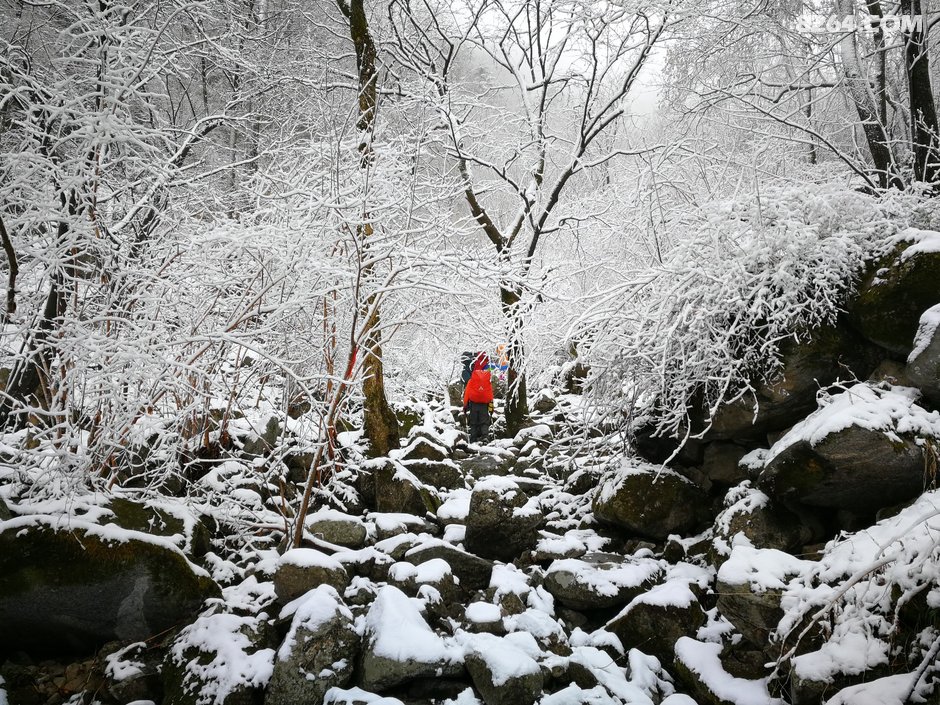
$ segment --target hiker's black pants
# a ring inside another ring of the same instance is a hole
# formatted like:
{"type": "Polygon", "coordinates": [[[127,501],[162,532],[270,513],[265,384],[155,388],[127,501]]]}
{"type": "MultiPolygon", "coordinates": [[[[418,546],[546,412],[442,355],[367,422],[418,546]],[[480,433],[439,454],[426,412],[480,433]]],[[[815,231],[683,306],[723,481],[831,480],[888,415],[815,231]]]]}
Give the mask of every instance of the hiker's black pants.
{"type": "Polygon", "coordinates": [[[474,402],[470,401],[469,406],[468,422],[469,428],[469,442],[477,442],[483,440],[488,434],[491,421],[488,410],[488,404],[474,402]]]}

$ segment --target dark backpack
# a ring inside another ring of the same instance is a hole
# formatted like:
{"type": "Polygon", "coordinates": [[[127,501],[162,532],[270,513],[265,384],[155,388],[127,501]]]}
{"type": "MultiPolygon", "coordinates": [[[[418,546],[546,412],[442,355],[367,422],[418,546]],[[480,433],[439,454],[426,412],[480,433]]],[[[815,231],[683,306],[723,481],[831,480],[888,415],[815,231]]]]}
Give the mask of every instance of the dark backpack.
{"type": "Polygon", "coordinates": [[[465,384],[470,380],[472,373],[472,365],[478,353],[474,352],[463,352],[460,359],[463,366],[461,377],[462,382],[465,384]]]}

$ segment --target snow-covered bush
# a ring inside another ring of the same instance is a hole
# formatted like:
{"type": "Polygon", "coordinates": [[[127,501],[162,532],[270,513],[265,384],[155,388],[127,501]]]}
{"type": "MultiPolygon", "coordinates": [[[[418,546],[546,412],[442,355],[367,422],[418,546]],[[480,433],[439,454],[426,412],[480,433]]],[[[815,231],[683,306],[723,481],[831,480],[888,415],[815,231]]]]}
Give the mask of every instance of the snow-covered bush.
{"type": "Polygon", "coordinates": [[[871,252],[898,228],[892,205],[840,186],[772,189],[755,197],[714,203],[676,213],[670,222],[676,244],[651,267],[624,271],[622,282],[583,314],[573,332],[584,360],[591,365],[590,395],[603,412],[624,422],[651,416],[659,433],[682,437],[690,432],[690,403],[698,398],[710,416],[721,405],[747,395],[780,370],[782,344],[811,338],[815,329],[835,321],[871,252]]]}

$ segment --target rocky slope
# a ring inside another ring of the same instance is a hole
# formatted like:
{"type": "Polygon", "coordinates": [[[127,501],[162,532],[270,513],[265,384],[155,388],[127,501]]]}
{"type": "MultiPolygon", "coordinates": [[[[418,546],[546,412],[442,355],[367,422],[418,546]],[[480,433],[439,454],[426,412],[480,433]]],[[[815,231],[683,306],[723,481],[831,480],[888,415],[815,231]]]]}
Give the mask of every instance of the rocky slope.
{"type": "MultiPolygon", "coordinates": [[[[9,476],[0,487],[0,703],[151,702],[165,705],[331,703],[487,705],[853,703],[940,702],[937,659],[940,652],[940,490],[935,489],[940,430],[940,362],[939,291],[925,284],[924,270],[940,272],[940,250],[918,231],[906,234],[865,281],[844,322],[790,353],[781,377],[719,413],[678,454],[668,440],[640,436],[638,458],[605,436],[574,435],[580,397],[549,389],[538,396],[533,424],[513,439],[469,447],[442,401],[414,405],[407,441],[390,458],[365,459],[355,431],[340,435],[351,488],[307,517],[305,546],[286,550],[291,484],[270,480],[263,437],[244,437],[239,458],[208,465],[178,499],[125,491],[110,497],[72,492],[61,502],[37,501],[9,476]]],[[[304,457],[284,457],[286,476],[303,477],[304,457]]]]}

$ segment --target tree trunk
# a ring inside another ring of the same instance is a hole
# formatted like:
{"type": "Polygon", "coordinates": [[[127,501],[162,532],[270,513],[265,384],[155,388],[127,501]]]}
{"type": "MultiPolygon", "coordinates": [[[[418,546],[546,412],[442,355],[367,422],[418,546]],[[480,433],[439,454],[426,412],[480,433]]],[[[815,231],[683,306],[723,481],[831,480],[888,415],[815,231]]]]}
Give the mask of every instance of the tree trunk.
{"type": "MultiPolygon", "coordinates": [[[[371,294],[363,305],[364,311],[374,311],[365,321],[363,332],[363,357],[364,433],[370,444],[370,452],[375,456],[387,455],[390,450],[399,447],[399,431],[397,419],[387,400],[384,384],[384,372],[382,354],[381,318],[379,308],[376,304],[376,294],[371,294]]],[[[364,170],[370,167],[373,157],[371,146],[371,138],[374,128],[377,99],[377,89],[376,48],[370,32],[362,0],[353,0],[348,4],[343,0],[337,0],[340,9],[349,21],[351,38],[355,48],[359,79],[359,118],[357,124],[359,135],[360,166],[364,170]]],[[[367,250],[372,234],[372,227],[368,224],[357,228],[364,246],[367,250]]]]}
{"type": "MultiPolygon", "coordinates": [[[[879,118],[878,110],[859,56],[855,32],[845,32],[839,43],[841,57],[846,85],[855,106],[870,152],[874,168],[878,176],[878,183],[881,188],[894,187],[903,188],[903,183],[897,173],[885,128],[879,118]]],[[[855,8],[853,0],[838,0],[837,5],[838,11],[844,16],[854,16],[855,8]]]]}
{"type": "MultiPolygon", "coordinates": [[[[931,83],[929,59],[926,34],[912,24],[910,31],[905,33],[905,68],[908,80],[914,179],[935,184],[940,174],[940,144],[938,144],[938,121],[931,83]]],[[[919,18],[925,27],[928,18],[922,13],[921,0],[902,0],[901,5],[902,13],[914,19],[919,18]]]]}
{"type": "Polygon", "coordinates": [[[520,296],[515,290],[504,285],[500,287],[501,307],[507,322],[509,339],[507,347],[508,366],[507,375],[507,389],[505,411],[507,437],[514,437],[522,427],[528,417],[526,379],[521,367],[524,356],[522,341],[522,327],[524,322],[520,308],[520,296]]]}

